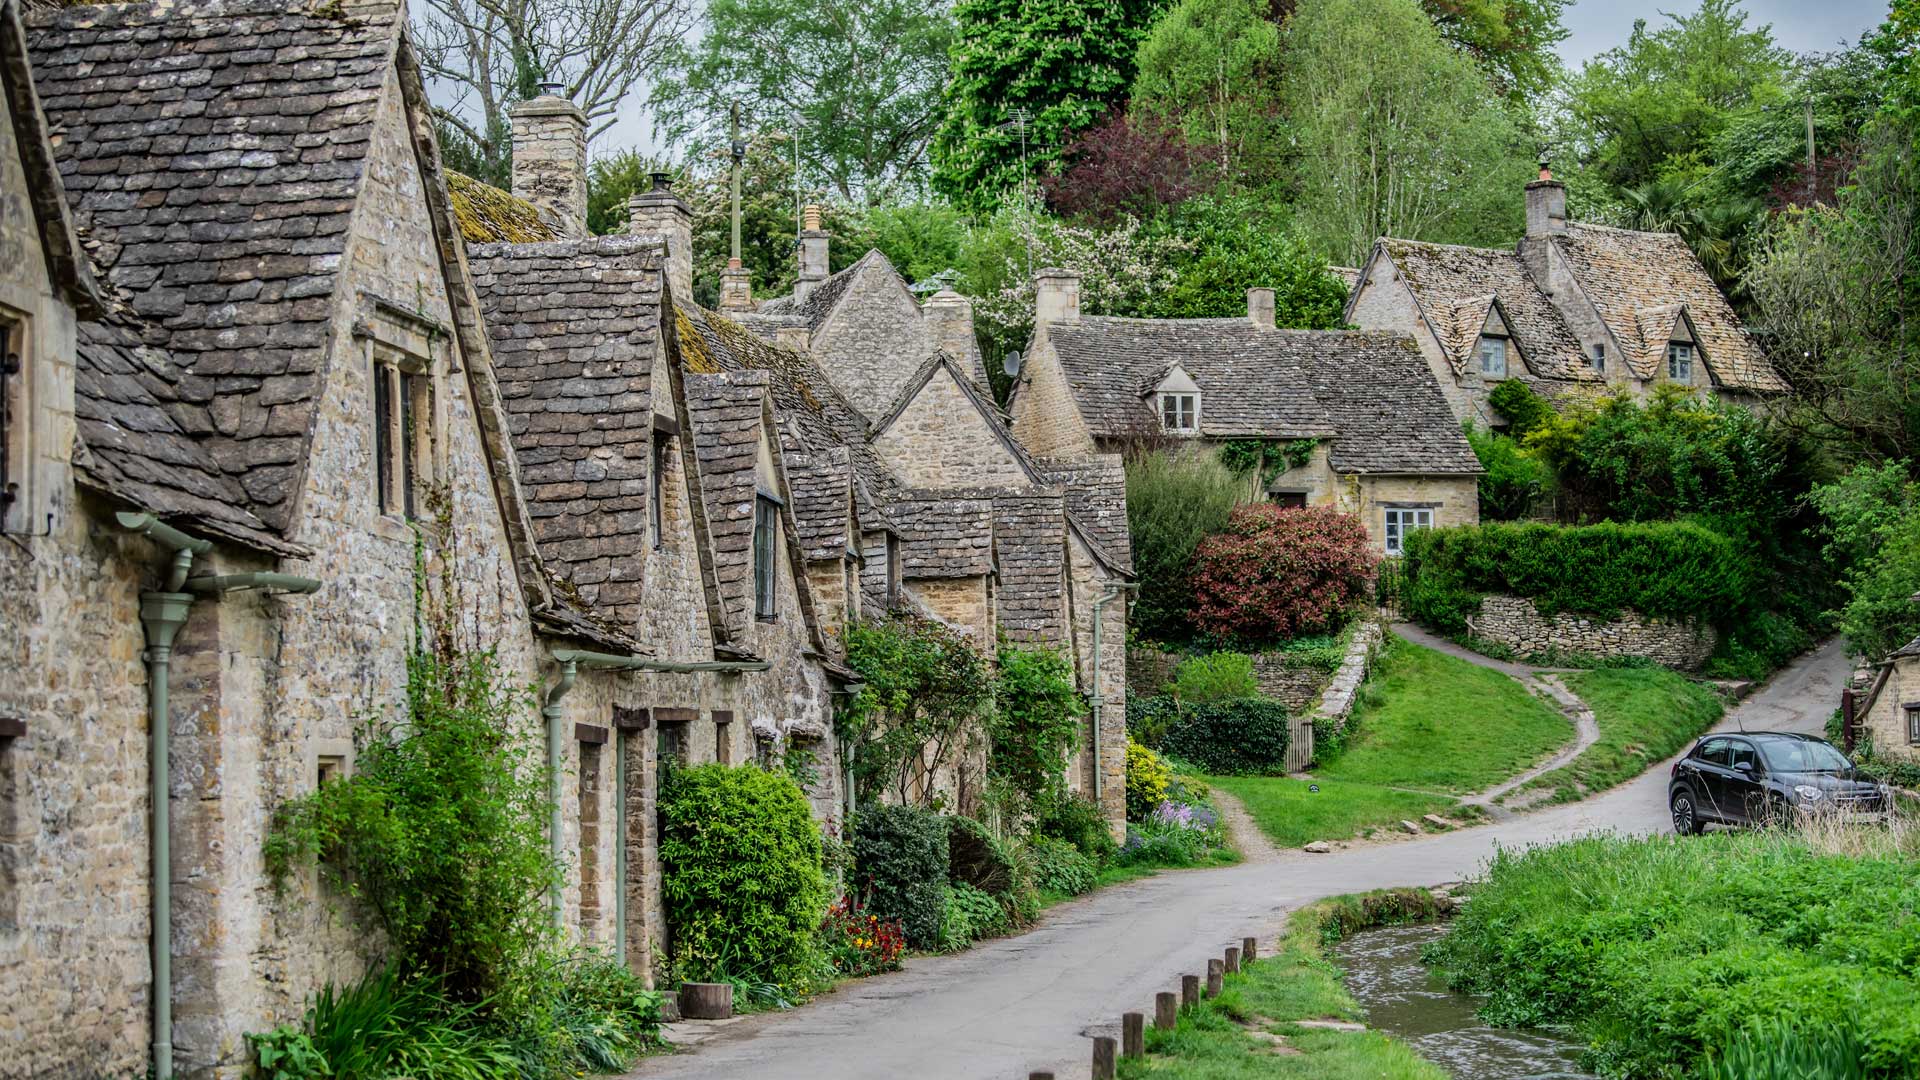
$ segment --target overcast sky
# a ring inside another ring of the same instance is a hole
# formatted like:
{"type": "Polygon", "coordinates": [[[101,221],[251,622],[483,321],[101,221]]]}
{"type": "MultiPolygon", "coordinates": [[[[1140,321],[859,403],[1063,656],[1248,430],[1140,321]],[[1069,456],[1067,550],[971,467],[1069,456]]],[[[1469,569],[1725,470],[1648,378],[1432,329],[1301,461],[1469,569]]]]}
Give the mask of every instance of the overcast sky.
{"type": "MultiPolygon", "coordinates": [[[[1771,24],[1775,38],[1783,46],[1795,52],[1827,51],[1853,42],[1884,19],[1889,5],[1879,0],[1746,0],[1744,7],[1750,13],[1749,25],[1771,24]]],[[[1699,0],[1577,0],[1564,10],[1563,22],[1571,34],[1559,49],[1564,62],[1575,68],[1597,54],[1625,42],[1635,20],[1643,18],[1656,26],[1666,21],[1661,12],[1696,10],[1699,0]]],[[[656,151],[651,112],[645,108],[644,88],[628,96],[615,126],[594,142],[595,154],[630,146],[656,151]]]]}

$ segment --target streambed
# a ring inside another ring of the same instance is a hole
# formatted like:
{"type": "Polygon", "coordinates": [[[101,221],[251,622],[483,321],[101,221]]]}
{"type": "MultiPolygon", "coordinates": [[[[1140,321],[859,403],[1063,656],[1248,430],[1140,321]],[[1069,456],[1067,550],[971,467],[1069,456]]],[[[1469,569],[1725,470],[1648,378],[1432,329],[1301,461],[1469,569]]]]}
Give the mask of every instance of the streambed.
{"type": "Polygon", "coordinates": [[[1358,932],[1332,947],[1333,959],[1345,969],[1347,989],[1365,1009],[1368,1026],[1398,1039],[1460,1080],[1568,1080],[1591,1077],[1576,1064],[1581,1044],[1561,1033],[1535,1029],[1509,1029],[1487,1026],[1476,1014],[1480,999],[1450,991],[1419,962],[1420,947],[1444,934],[1444,923],[1384,927],[1358,932]]]}

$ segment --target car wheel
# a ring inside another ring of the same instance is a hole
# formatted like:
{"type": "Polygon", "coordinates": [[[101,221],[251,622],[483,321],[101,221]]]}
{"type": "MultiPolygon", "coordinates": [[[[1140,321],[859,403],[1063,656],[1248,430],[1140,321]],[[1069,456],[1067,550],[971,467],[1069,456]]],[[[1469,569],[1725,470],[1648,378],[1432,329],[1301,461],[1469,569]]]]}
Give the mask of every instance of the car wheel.
{"type": "Polygon", "coordinates": [[[1702,823],[1698,817],[1692,793],[1689,789],[1682,787],[1674,792],[1670,801],[1671,818],[1676,834],[1685,836],[1698,834],[1702,828],[1702,823]]]}

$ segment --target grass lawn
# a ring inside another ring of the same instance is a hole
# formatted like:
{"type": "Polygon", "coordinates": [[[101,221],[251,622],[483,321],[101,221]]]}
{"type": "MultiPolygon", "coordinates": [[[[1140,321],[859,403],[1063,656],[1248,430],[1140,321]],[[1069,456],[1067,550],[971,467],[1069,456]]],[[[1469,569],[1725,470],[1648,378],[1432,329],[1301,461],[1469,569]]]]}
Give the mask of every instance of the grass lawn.
{"type": "Polygon", "coordinates": [[[1205,781],[1240,800],[1263,832],[1280,847],[1297,847],[1315,840],[1340,840],[1360,835],[1370,828],[1390,826],[1404,819],[1418,820],[1424,813],[1446,814],[1456,806],[1452,798],[1330,780],[1318,780],[1319,793],[1309,792],[1306,781],[1283,777],[1249,776],[1208,776],[1205,781]]]}
{"type": "Polygon", "coordinates": [[[1572,801],[1619,784],[1676,753],[1720,719],[1725,709],[1716,691],[1664,668],[1596,669],[1562,676],[1567,686],[1591,707],[1600,729],[1600,740],[1564,767],[1535,778],[1522,790],[1547,789],[1553,793],[1548,802],[1572,801]]]}
{"type": "MultiPolygon", "coordinates": [[[[1173,1032],[1147,1031],[1147,1057],[1118,1063],[1121,1080],[1160,1077],[1182,1080],[1233,1080],[1261,1078],[1308,1078],[1315,1080],[1446,1080],[1447,1073],[1416,1055],[1410,1048],[1375,1031],[1345,1032],[1299,1028],[1293,1021],[1315,1019],[1362,1020],[1360,1009],[1342,985],[1338,970],[1324,955],[1321,942],[1335,901],[1297,912],[1274,952],[1225,979],[1223,994],[1184,1014],[1173,1032]],[[1298,1053],[1274,1053],[1280,1045],[1298,1053]]],[[[1365,902],[1350,898],[1343,903],[1350,908],[1365,902]]]]}
{"type": "Polygon", "coordinates": [[[1315,772],[1326,779],[1459,794],[1481,791],[1522,771],[1574,737],[1573,726],[1557,709],[1505,675],[1390,636],[1386,648],[1360,694],[1353,715],[1355,736],[1341,755],[1315,772]]]}

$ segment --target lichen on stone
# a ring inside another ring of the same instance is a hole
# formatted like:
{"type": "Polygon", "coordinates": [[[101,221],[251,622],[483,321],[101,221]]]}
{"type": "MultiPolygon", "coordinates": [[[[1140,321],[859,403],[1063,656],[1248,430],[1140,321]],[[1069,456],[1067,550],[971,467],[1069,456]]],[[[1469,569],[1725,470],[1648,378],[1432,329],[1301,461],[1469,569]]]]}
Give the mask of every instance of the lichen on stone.
{"type": "Polygon", "coordinates": [[[507,192],[452,170],[447,170],[446,175],[452,209],[464,239],[470,243],[535,243],[556,241],[562,238],[542,217],[533,205],[507,192]]]}

